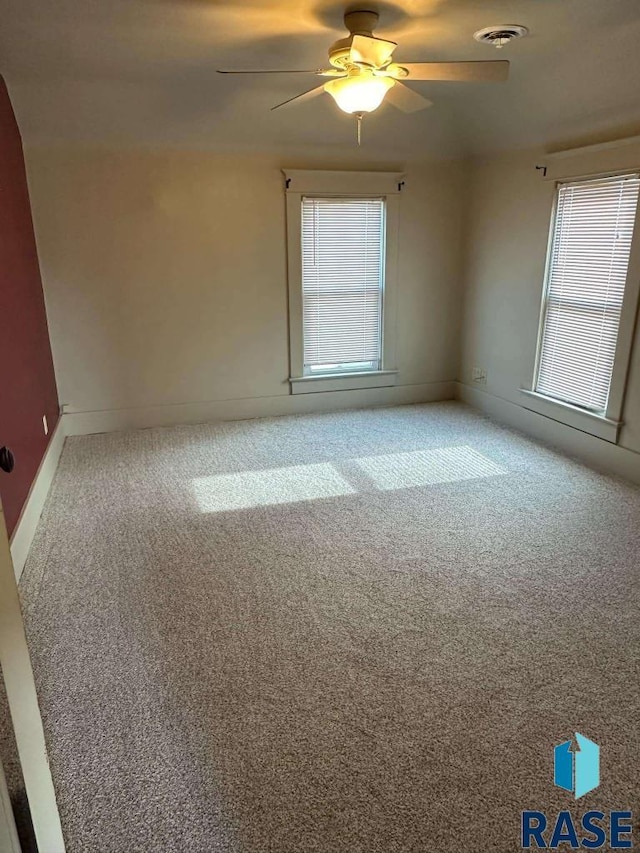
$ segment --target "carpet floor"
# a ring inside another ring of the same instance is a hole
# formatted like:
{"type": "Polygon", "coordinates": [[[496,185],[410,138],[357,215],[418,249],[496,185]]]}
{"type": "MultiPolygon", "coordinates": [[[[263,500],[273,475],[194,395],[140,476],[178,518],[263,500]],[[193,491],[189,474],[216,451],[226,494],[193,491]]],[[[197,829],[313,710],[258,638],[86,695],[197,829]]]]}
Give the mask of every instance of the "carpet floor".
{"type": "Polygon", "coordinates": [[[582,811],[636,806],[640,760],[640,489],[592,470],[487,420],[459,403],[418,406],[118,433],[68,439],[20,588],[68,853],[480,853],[518,850],[521,809],[582,811]],[[601,787],[577,801],[553,784],[553,748],[576,732],[593,739],[601,748],[601,787]]]}

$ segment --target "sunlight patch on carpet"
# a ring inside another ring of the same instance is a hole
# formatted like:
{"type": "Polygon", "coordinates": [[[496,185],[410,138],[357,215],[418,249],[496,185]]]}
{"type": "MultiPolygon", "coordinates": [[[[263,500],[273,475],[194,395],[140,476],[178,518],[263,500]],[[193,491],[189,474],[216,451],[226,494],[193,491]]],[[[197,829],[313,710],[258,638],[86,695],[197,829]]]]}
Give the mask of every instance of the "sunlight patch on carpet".
{"type": "Polygon", "coordinates": [[[202,512],[221,512],[344,496],[374,490],[387,491],[504,475],[507,471],[485,456],[469,446],[457,446],[350,459],[347,464],[356,468],[369,479],[369,488],[356,488],[330,463],[311,464],[199,477],[193,481],[193,490],[198,506],[202,512]]]}
{"type": "Polygon", "coordinates": [[[507,471],[482,454],[467,445],[373,456],[357,460],[358,467],[372,480],[376,487],[382,490],[390,490],[504,475],[507,471]]]}
{"type": "Polygon", "coordinates": [[[266,505],[274,505],[354,494],[357,490],[329,463],[285,467],[260,471],[247,471],[238,473],[201,477],[193,480],[193,491],[202,512],[222,512],[266,505]]]}

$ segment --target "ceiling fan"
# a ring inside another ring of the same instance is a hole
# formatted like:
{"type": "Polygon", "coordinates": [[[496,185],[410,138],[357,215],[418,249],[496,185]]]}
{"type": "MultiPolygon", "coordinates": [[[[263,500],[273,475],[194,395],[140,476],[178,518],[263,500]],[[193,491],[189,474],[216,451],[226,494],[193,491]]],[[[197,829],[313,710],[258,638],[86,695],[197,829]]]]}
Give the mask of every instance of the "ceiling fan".
{"type": "Polygon", "coordinates": [[[358,132],[363,114],[371,112],[378,108],[385,99],[400,110],[409,113],[429,107],[433,103],[401,81],[503,82],[508,78],[509,61],[414,62],[398,64],[391,60],[397,43],[372,35],[380,17],[374,10],[347,11],[344,22],[350,36],[338,40],[328,49],[330,68],[303,70],[240,70],[218,69],[221,74],[313,74],[330,80],[274,106],[273,110],[301,103],[326,92],[333,97],[340,109],[347,113],[355,114],[358,119],[358,132]]]}

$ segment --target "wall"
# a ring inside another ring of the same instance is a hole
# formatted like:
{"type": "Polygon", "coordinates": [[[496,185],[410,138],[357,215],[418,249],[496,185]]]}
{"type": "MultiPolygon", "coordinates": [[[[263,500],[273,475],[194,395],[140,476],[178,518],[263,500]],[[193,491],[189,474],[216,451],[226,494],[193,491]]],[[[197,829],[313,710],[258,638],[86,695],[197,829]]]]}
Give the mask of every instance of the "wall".
{"type": "Polygon", "coordinates": [[[28,171],[60,393],[70,432],[254,415],[444,398],[451,395],[451,380],[460,379],[469,401],[570,451],[624,473],[628,460],[612,453],[624,448],[631,452],[640,477],[640,347],[635,346],[618,449],[529,411],[518,389],[531,383],[554,183],[534,168],[543,161],[553,170],[577,175],[640,163],[639,145],[556,160],[534,149],[463,164],[459,161],[405,164],[407,179],[401,206],[398,389],[290,396],[289,387],[285,226],[281,167],[402,169],[403,163],[350,161],[310,160],[284,156],[145,149],[111,150],[87,147],[28,149],[28,171]],[[470,381],[473,365],[488,370],[488,384],[479,394],[470,381]],[[460,303],[465,292],[464,322],[460,303]]]}
{"type": "Polygon", "coordinates": [[[50,436],[58,419],[58,402],[47,328],[47,323],[29,203],[21,140],[4,81],[0,78],[0,367],[2,378],[0,393],[0,446],[5,445],[13,451],[16,461],[13,473],[8,475],[0,471],[0,491],[9,533],[14,529],[47,446],[49,438],[44,434],[42,418],[47,415],[50,436]]]}
{"type": "MultiPolygon", "coordinates": [[[[85,149],[32,148],[27,155],[36,231],[48,303],[54,359],[62,404],[67,412],[126,412],[109,424],[134,425],[171,420],[170,407],[183,407],[185,420],[199,412],[212,417],[219,410],[193,407],[218,401],[278,399],[289,396],[285,213],[282,167],[322,167],[282,157],[177,151],[85,149]]],[[[404,388],[456,379],[457,370],[460,299],[460,247],[462,212],[462,169],[455,163],[409,167],[401,204],[398,381],[404,388]]],[[[375,166],[397,169],[398,163],[375,166]]],[[[324,168],[341,168],[333,162],[324,168]]]]}
{"type": "Polygon", "coordinates": [[[630,452],[613,454],[607,443],[564,426],[526,410],[519,387],[531,387],[533,374],[550,220],[554,195],[554,177],[576,177],[589,174],[637,167],[640,163],[640,146],[629,145],[618,148],[586,150],[573,156],[547,157],[542,151],[527,151],[476,161],[470,170],[466,238],[465,306],[463,328],[463,348],[460,379],[467,390],[472,388],[471,373],[473,366],[487,369],[487,385],[480,391],[463,390],[463,398],[516,424],[608,468],[616,458],[615,468],[622,474],[630,463],[640,473],[640,392],[640,348],[637,329],[632,357],[618,446],[630,452]],[[545,162],[549,169],[547,181],[534,167],[545,162]]]}

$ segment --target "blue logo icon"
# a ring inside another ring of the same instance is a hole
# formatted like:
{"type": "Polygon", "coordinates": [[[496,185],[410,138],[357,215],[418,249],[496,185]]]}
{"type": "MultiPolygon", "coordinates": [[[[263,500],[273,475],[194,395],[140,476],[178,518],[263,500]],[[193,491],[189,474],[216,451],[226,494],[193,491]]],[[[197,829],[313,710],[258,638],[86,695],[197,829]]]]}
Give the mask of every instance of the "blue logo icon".
{"type": "Polygon", "coordinates": [[[599,746],[588,738],[576,732],[575,736],[576,742],[569,740],[556,746],[554,750],[554,785],[574,793],[575,800],[579,798],[596,788],[600,784],[599,763],[599,746]]]}

